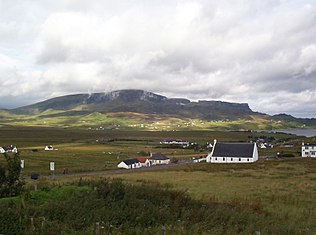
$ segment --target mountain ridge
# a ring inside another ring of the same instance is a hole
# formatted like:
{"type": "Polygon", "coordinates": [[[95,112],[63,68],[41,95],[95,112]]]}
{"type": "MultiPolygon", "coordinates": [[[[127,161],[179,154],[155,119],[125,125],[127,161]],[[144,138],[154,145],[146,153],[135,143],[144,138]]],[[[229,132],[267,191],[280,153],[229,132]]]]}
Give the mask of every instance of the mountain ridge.
{"type": "Polygon", "coordinates": [[[72,126],[106,126],[109,128],[118,128],[118,126],[127,128],[142,127],[147,123],[147,129],[156,130],[155,128],[179,129],[188,128],[237,130],[279,129],[300,128],[316,128],[316,118],[312,119],[296,118],[287,114],[270,115],[253,111],[247,103],[234,103],[211,100],[203,100],[193,101],[183,98],[168,98],[165,96],[142,90],[129,90],[119,90],[106,93],[78,94],[74,94],[56,97],[44,101],[10,110],[0,111],[0,119],[2,123],[15,123],[19,125],[40,125],[63,126],[67,127],[72,126]],[[163,122],[164,127],[160,127],[163,122]]]}
{"type": "Polygon", "coordinates": [[[114,112],[133,112],[151,114],[167,114],[178,115],[186,117],[194,116],[194,117],[210,119],[227,117],[228,118],[232,116],[240,117],[246,115],[254,114],[247,103],[232,103],[220,101],[204,100],[200,100],[196,102],[183,98],[170,98],[150,92],[142,90],[119,90],[106,93],[78,94],[75,94],[57,97],[30,105],[10,110],[13,114],[37,114],[45,111],[49,109],[66,111],[73,110],[91,112],[99,112],[103,113],[114,112]]]}

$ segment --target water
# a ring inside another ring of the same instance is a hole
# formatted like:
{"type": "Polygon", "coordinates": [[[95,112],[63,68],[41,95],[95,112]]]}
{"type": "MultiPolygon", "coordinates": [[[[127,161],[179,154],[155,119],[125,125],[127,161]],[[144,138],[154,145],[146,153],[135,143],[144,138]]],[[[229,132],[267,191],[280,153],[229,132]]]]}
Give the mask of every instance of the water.
{"type": "Polygon", "coordinates": [[[286,130],[275,130],[272,132],[281,132],[289,134],[292,134],[300,136],[311,137],[316,136],[316,129],[290,129],[286,130]]]}

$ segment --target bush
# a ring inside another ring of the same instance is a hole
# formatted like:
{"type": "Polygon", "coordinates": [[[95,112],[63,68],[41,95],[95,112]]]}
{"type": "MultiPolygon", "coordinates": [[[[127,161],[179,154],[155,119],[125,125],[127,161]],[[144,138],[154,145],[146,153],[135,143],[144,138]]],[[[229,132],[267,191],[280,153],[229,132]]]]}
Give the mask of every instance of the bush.
{"type": "Polygon", "coordinates": [[[22,193],[24,183],[22,179],[20,177],[21,170],[20,159],[18,154],[10,154],[5,153],[4,155],[6,162],[6,166],[0,166],[0,198],[5,197],[18,195],[22,193]]]}

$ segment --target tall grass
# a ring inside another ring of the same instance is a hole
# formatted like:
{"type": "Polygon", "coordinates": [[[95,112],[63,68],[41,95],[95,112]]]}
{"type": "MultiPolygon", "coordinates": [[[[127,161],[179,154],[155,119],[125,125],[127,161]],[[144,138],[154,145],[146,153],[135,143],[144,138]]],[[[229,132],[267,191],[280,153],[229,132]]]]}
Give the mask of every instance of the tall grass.
{"type": "Polygon", "coordinates": [[[100,234],[158,234],[165,230],[167,234],[254,234],[258,230],[263,234],[308,234],[308,228],[295,224],[288,224],[284,219],[272,214],[266,213],[260,206],[259,200],[254,206],[245,206],[242,200],[221,203],[211,200],[207,202],[194,200],[183,190],[172,190],[159,184],[126,184],[118,180],[102,180],[98,181],[80,181],[75,183],[76,187],[72,186],[55,186],[51,188],[47,187],[25,195],[17,201],[0,200],[0,232],[6,234],[93,234],[97,222],[100,226],[100,234]]]}

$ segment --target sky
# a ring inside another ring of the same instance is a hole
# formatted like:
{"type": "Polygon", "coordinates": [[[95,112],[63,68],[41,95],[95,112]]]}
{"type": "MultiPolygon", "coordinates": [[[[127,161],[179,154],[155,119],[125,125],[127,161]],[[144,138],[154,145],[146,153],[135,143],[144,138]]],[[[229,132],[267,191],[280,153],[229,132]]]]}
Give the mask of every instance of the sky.
{"type": "Polygon", "coordinates": [[[123,89],[141,89],[170,97],[179,97],[194,100],[218,100],[230,102],[248,103],[252,110],[269,114],[286,113],[298,117],[316,117],[316,0],[194,0],[190,1],[174,0],[119,0],[115,1],[103,0],[88,1],[84,0],[0,0],[0,108],[12,108],[34,103],[58,96],[79,93],[106,92],[123,89]]]}

